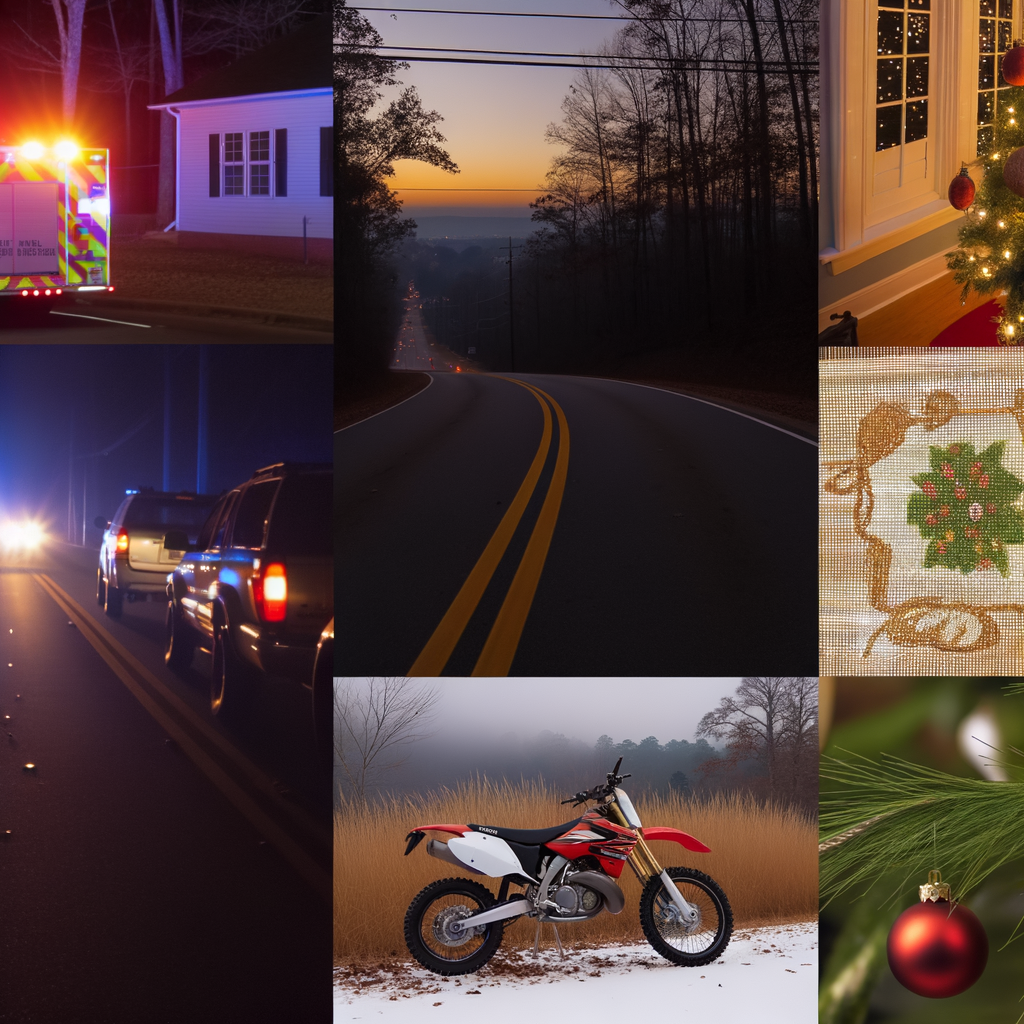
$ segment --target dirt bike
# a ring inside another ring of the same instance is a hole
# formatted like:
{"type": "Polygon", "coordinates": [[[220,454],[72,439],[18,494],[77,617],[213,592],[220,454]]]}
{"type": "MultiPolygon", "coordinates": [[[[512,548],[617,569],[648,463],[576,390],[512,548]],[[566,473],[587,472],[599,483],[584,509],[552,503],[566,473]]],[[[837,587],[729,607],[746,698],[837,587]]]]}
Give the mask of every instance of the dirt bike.
{"type": "MultiPolygon", "coordinates": [[[[447,878],[430,883],[415,896],[405,916],[404,933],[410,953],[422,966],[442,976],[473,973],[489,961],[501,944],[505,923],[523,916],[537,919],[536,953],[541,923],[559,924],[590,919],[605,910],[616,915],[624,909],[625,897],[616,880],[627,863],[643,885],[639,908],[641,926],[652,947],[667,960],[679,966],[702,966],[720,958],[732,934],[732,913],[726,894],[709,875],[686,867],[661,868],[646,843],[650,840],[670,840],[693,852],[708,853],[711,849],[687,833],[668,827],[644,828],[626,793],[617,786],[631,775],[619,775],[621,757],[605,783],[561,802],[577,806],[592,800],[600,802],[580,817],[546,829],[529,830],[472,824],[441,824],[418,826],[408,833],[405,855],[409,855],[431,830],[455,835],[447,843],[431,838],[425,848],[430,855],[473,874],[502,879],[497,900],[486,886],[466,878],[447,878]],[[524,892],[508,896],[510,885],[525,886],[524,892]]],[[[562,948],[556,927],[556,944],[562,948]]]]}

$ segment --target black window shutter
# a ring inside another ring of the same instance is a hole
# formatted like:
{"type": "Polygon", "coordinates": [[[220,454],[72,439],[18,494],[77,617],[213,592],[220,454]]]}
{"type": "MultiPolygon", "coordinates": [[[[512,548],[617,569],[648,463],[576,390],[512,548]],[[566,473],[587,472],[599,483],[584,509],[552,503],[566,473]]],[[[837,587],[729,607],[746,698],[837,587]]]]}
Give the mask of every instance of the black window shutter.
{"type": "Polygon", "coordinates": [[[333,196],[333,126],[320,127],[320,196],[333,196]]]}
{"type": "Polygon", "coordinates": [[[219,134],[209,134],[209,197],[220,197],[220,138],[219,134]]]}
{"type": "Polygon", "coordinates": [[[287,197],[287,128],[280,128],[275,130],[275,195],[281,197],[287,197]]]}

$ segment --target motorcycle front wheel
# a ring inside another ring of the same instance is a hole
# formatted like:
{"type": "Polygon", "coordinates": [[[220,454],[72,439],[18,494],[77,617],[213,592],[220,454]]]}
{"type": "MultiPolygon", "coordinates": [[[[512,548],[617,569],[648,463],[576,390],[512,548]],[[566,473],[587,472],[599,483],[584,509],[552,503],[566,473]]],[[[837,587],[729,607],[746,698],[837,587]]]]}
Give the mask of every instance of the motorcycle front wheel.
{"type": "Polygon", "coordinates": [[[639,911],[642,928],[651,945],[662,957],[679,966],[700,966],[708,964],[719,958],[730,941],[733,925],[731,908],[724,892],[713,879],[698,870],[680,867],[670,867],[665,870],[685,900],[698,908],[699,921],[688,929],[659,876],[653,877],[646,884],[641,895],[639,911]]]}
{"type": "Polygon", "coordinates": [[[431,883],[419,892],[410,905],[405,917],[404,932],[409,951],[420,964],[436,974],[448,976],[472,973],[488,962],[500,946],[503,934],[503,921],[494,922],[464,931],[452,930],[452,923],[495,904],[492,892],[477,882],[460,878],[448,878],[431,883]]]}

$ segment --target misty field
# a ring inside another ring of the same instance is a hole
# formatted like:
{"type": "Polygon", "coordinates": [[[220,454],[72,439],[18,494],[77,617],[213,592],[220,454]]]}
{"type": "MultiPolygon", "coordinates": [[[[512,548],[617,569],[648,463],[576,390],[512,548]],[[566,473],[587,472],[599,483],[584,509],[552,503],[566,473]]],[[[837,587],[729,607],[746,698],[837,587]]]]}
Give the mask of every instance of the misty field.
{"type": "MultiPolygon", "coordinates": [[[[408,956],[402,931],[405,910],[418,891],[432,880],[460,875],[456,868],[426,854],[425,841],[408,857],[404,856],[406,834],[416,826],[438,823],[474,823],[516,828],[541,828],[577,817],[583,810],[559,805],[564,795],[538,783],[496,784],[483,779],[422,798],[395,799],[377,806],[344,805],[335,811],[334,862],[334,955],[337,964],[352,964],[380,958],[408,956]]],[[[633,799],[643,823],[683,829],[711,847],[711,854],[692,853],[673,843],[658,841],[649,845],[662,866],[692,866],[710,875],[722,886],[731,903],[736,926],[745,928],[814,919],[818,909],[817,824],[797,812],[761,805],[746,796],[733,794],[702,803],[689,802],[677,796],[633,799]]],[[[604,913],[590,921],[566,924],[558,930],[565,946],[645,941],[637,916],[641,886],[627,865],[618,881],[626,897],[626,908],[617,916],[604,913]]],[[[532,948],[537,923],[523,918],[506,928],[503,948],[532,948]]],[[[499,880],[473,876],[497,895],[499,880]]],[[[553,943],[552,929],[545,924],[541,933],[543,944],[553,943]]],[[[430,833],[445,842],[450,834],[430,833]]]]}

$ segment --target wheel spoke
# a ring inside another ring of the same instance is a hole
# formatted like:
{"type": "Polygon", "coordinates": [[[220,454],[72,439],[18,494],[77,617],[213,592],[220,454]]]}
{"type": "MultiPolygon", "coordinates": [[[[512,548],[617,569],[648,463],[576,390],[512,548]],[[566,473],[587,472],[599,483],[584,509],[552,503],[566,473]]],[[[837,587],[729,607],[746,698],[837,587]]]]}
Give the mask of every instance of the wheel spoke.
{"type": "Polygon", "coordinates": [[[475,954],[483,945],[487,936],[487,928],[482,928],[478,934],[458,937],[446,926],[450,921],[465,917],[482,909],[481,904],[466,894],[446,894],[435,899],[426,906],[420,920],[419,934],[423,943],[433,955],[445,960],[454,961],[464,960],[475,954]],[[450,941],[445,941],[446,935],[450,941]]]}
{"type": "Polygon", "coordinates": [[[705,890],[691,883],[681,883],[677,881],[676,885],[685,900],[696,907],[700,916],[700,923],[694,931],[688,933],[677,908],[666,890],[662,887],[655,899],[655,920],[659,932],[666,943],[685,953],[700,953],[709,948],[716,942],[721,926],[721,918],[715,902],[705,890]]]}

